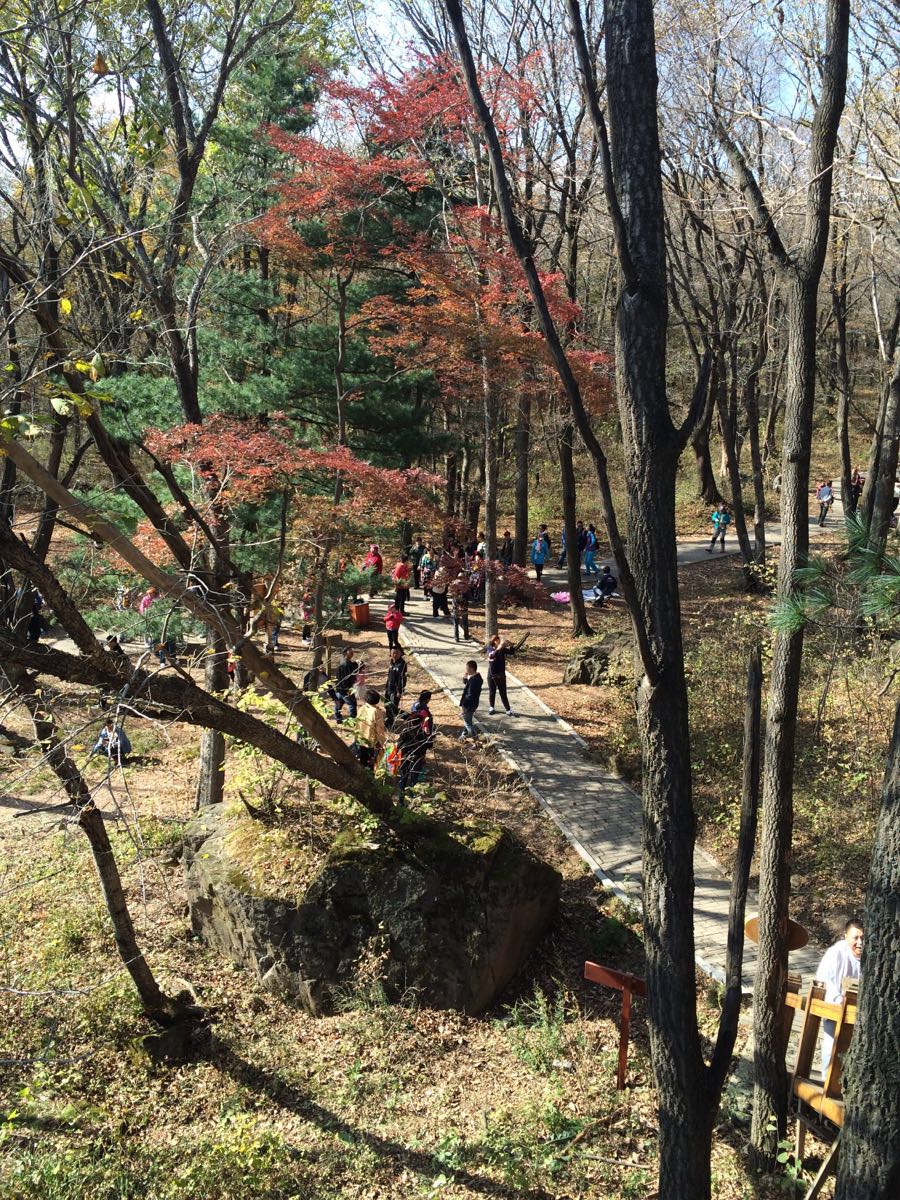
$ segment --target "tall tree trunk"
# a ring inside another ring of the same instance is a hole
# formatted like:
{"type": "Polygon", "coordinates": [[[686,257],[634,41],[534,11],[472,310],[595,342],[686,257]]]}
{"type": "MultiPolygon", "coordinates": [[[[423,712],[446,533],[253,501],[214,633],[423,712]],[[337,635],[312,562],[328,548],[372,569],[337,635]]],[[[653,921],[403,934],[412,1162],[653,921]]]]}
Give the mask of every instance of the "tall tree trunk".
{"type": "Polygon", "coordinates": [[[566,544],[567,583],[570,596],[570,606],[573,636],[589,635],[593,632],[587,618],[582,586],[580,558],[577,542],[577,508],[576,485],[573,460],[573,446],[574,428],[571,418],[567,417],[564,421],[557,440],[562,482],[562,495],[566,544]]]}
{"type": "Polygon", "coordinates": [[[839,246],[837,237],[832,238],[832,312],[835,323],[835,370],[837,382],[837,397],[836,416],[838,444],[840,460],[841,498],[844,515],[855,514],[857,503],[851,486],[852,466],[849,433],[849,416],[852,397],[852,381],[847,352],[847,288],[846,271],[847,237],[842,235],[839,246]]]}
{"type": "MultiPolygon", "coordinates": [[[[778,595],[785,598],[793,592],[795,572],[807,563],[809,542],[809,467],[816,378],[815,371],[817,296],[827,250],[832,197],[834,152],[845,97],[848,53],[849,0],[827,0],[826,41],[818,102],[811,126],[809,171],[803,232],[795,249],[788,251],[745,156],[722,124],[717,131],[758,228],[763,232],[780,273],[787,330],[785,420],[782,468],[782,540],[778,577],[778,595]]],[[[755,1085],[752,1136],[756,1165],[774,1166],[777,1145],[786,1125],[787,1099],[782,1012],[787,966],[787,938],[795,747],[804,634],[802,630],[775,633],[766,729],[759,897],[760,901],[759,956],[754,988],[755,1085]]]]}
{"type": "MultiPolygon", "coordinates": [[[[497,501],[498,469],[496,397],[491,386],[490,369],[480,324],[482,317],[479,307],[478,314],[480,334],[482,342],[480,353],[483,397],[484,469],[485,486],[484,493],[484,524],[486,565],[495,562],[497,557],[497,501]]],[[[484,601],[485,642],[498,632],[497,598],[497,580],[491,570],[485,570],[485,600],[484,601]]]]}
{"type": "Polygon", "coordinates": [[[714,505],[719,503],[722,499],[711,461],[710,439],[712,420],[715,409],[715,387],[711,386],[704,411],[690,439],[690,444],[695,456],[698,475],[698,494],[707,504],[714,505]]]}
{"type": "Polygon", "coordinates": [[[864,922],[865,938],[857,1019],[843,1077],[843,1093],[846,1106],[834,1200],[890,1200],[900,1194],[900,1075],[900,971],[897,966],[900,956],[900,708],[898,704],[887,762],[866,898],[864,922]]]}
{"type": "Polygon", "coordinates": [[[720,368],[714,386],[721,430],[723,451],[729,480],[736,535],[744,562],[748,586],[753,586],[754,577],[749,570],[753,563],[754,557],[748,534],[737,451],[737,425],[735,407],[728,402],[724,363],[720,363],[720,368]]]}
{"type": "Polygon", "coordinates": [[[516,472],[514,506],[514,563],[525,567],[529,540],[529,466],[531,411],[532,403],[530,393],[525,391],[519,398],[517,408],[515,432],[515,452],[516,472]]]}
{"type": "Polygon", "coordinates": [[[765,503],[765,489],[760,440],[760,419],[758,399],[759,370],[751,370],[744,384],[743,406],[747,416],[754,498],[754,561],[759,568],[764,567],[766,562],[765,503]]]}
{"type": "Polygon", "coordinates": [[[894,370],[886,386],[883,408],[883,420],[880,430],[880,452],[877,459],[877,468],[871,479],[867,480],[868,504],[871,514],[869,525],[869,548],[878,554],[884,554],[891,517],[896,508],[894,492],[900,448],[900,345],[894,352],[894,370]]]}

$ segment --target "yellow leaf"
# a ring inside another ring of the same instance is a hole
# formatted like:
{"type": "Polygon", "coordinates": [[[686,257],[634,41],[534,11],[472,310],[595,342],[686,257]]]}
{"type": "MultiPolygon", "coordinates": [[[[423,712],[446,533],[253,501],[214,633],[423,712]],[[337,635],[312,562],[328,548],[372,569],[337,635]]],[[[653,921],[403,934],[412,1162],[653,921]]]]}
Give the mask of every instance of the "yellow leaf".
{"type": "Polygon", "coordinates": [[[117,271],[108,272],[112,278],[113,278],[126,283],[130,282],[130,278],[125,272],[117,271]]]}
{"type": "Polygon", "coordinates": [[[133,321],[139,321],[142,317],[142,309],[138,308],[129,313],[129,318],[133,321]]]}
{"type": "Polygon", "coordinates": [[[67,316],[71,314],[72,310],[72,303],[70,299],[66,298],[62,298],[60,301],[60,309],[63,314],[67,316]]]}
{"type": "Polygon", "coordinates": [[[83,360],[75,360],[74,366],[76,370],[84,374],[89,374],[91,370],[91,363],[83,360]]]}

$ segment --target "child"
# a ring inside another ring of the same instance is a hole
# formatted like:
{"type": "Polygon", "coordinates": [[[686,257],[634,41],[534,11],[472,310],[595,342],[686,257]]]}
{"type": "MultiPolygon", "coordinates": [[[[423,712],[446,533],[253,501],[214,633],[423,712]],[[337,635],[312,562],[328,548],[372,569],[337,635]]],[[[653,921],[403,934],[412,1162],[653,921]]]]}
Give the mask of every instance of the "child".
{"type": "Polygon", "coordinates": [[[464,726],[459,739],[465,739],[470,736],[475,739],[474,716],[479,704],[481,691],[483,686],[483,678],[478,671],[477,662],[470,659],[466,664],[463,692],[460,703],[460,709],[464,726]]]}
{"type": "Polygon", "coordinates": [[[405,618],[403,612],[398,608],[396,604],[391,604],[384,617],[384,623],[386,628],[388,645],[389,651],[396,647],[399,647],[399,629],[405,618]]]}
{"type": "Polygon", "coordinates": [[[725,553],[725,536],[731,517],[724,502],[720,502],[711,515],[714,530],[709,547],[705,548],[707,553],[711,553],[718,539],[721,544],[721,552],[725,553]]]}

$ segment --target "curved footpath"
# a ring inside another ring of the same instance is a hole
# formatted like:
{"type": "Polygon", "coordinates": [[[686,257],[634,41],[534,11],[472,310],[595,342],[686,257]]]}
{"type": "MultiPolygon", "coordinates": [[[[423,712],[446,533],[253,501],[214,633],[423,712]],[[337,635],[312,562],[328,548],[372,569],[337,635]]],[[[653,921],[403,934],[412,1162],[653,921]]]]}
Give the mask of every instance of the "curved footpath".
{"type": "MultiPolygon", "coordinates": [[[[514,675],[507,674],[509,700],[516,716],[488,715],[486,685],[475,723],[482,733],[489,736],[506,762],[520,774],[533,796],[604,885],[630,904],[642,905],[641,798],[620,778],[599,768],[587,755],[587,745],[577,733],[514,675]]],[[[475,656],[485,672],[483,648],[474,640],[454,642],[452,621],[431,617],[431,604],[419,593],[412,593],[407,606],[407,621],[401,628],[401,639],[456,705],[459,701],[466,660],[475,656]]],[[[711,856],[696,846],[694,854],[695,896],[695,953],[698,966],[717,981],[724,982],[730,879],[711,856]]],[[[790,968],[811,978],[825,948],[811,944],[791,954],[790,968]]],[[[678,558],[680,566],[709,560],[704,548],[709,539],[692,538],[679,543],[678,558]]],[[[756,945],[745,943],[743,981],[745,990],[750,990],[756,963],[756,945]]],[[[544,572],[549,591],[566,587],[565,572],[553,570],[544,572]]],[[[839,525],[839,503],[824,532],[811,520],[812,537],[832,534],[839,525]]],[[[747,900],[747,915],[756,913],[757,897],[752,891],[747,900]]],[[[773,544],[780,540],[777,527],[768,532],[773,544]]],[[[375,606],[381,615],[384,601],[375,606]]]]}

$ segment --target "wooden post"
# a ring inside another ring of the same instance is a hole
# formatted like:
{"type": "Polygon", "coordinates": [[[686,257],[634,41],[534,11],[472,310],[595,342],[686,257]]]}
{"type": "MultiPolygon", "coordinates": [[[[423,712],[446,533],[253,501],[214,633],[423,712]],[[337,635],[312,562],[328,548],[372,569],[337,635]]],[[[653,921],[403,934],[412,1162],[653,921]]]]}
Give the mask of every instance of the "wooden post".
{"type": "Polygon", "coordinates": [[[619,991],[622,995],[619,1029],[619,1044],[617,1074],[617,1090],[625,1089],[627,1065],[627,1055],[630,1027],[631,1004],[633,995],[646,996],[646,986],[645,981],[626,972],[622,972],[587,961],[584,968],[585,979],[619,991]]]}

